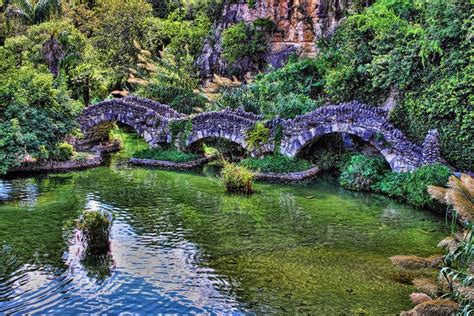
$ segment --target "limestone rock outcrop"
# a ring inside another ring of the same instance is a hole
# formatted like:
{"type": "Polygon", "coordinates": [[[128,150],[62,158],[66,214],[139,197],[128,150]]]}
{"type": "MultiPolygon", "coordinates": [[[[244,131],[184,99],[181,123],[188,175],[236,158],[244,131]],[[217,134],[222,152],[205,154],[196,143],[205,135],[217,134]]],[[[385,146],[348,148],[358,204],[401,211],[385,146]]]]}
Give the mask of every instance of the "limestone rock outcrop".
{"type": "MultiPolygon", "coordinates": [[[[332,34],[343,18],[347,11],[351,10],[353,0],[256,0],[252,1],[240,0],[226,0],[220,17],[212,29],[212,35],[206,42],[198,62],[203,77],[210,77],[213,73],[225,75],[227,67],[226,61],[222,57],[222,32],[231,25],[243,21],[249,23],[262,18],[271,20],[275,26],[275,31],[269,35],[269,47],[268,54],[264,57],[267,63],[277,68],[282,66],[288,56],[293,53],[308,56],[314,56],[317,52],[315,44],[319,39],[332,34]]],[[[248,65],[249,71],[254,71],[252,65],[248,65]]],[[[367,4],[371,2],[366,0],[367,4]]]]}

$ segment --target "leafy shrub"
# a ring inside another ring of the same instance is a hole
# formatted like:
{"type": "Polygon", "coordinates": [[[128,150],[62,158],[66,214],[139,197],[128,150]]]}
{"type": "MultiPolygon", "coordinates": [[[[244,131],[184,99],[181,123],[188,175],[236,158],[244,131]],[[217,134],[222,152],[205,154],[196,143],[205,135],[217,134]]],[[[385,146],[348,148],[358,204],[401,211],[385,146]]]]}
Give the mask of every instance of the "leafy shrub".
{"type": "Polygon", "coordinates": [[[272,31],[273,24],[268,20],[262,18],[251,23],[240,22],[233,25],[224,30],[222,34],[222,46],[223,50],[222,55],[231,65],[231,67],[236,66],[237,62],[245,58],[246,58],[260,67],[263,62],[263,55],[268,51],[267,34],[272,31]]]}
{"type": "Polygon", "coordinates": [[[283,118],[293,118],[311,111],[316,108],[315,102],[306,95],[290,93],[286,95],[278,95],[276,98],[274,107],[270,108],[273,112],[270,116],[279,116],[283,118]]]}
{"type": "Polygon", "coordinates": [[[111,219],[110,215],[104,213],[99,211],[85,211],[82,216],[78,224],[78,228],[82,231],[87,245],[86,250],[87,254],[94,255],[100,255],[107,254],[109,250],[109,238],[111,226],[111,219]]]}
{"type": "Polygon", "coordinates": [[[360,191],[361,190],[369,191],[372,185],[381,180],[383,174],[388,170],[385,161],[379,157],[371,157],[359,154],[352,156],[349,162],[343,167],[339,180],[341,186],[348,189],[360,191]]]}
{"type": "Polygon", "coordinates": [[[252,150],[264,144],[269,141],[268,140],[270,135],[270,130],[261,122],[254,124],[253,128],[248,131],[247,134],[246,140],[248,144],[249,149],[252,150]]]}
{"type": "Polygon", "coordinates": [[[59,161],[66,161],[70,159],[74,154],[74,148],[71,144],[67,143],[62,143],[58,145],[55,155],[52,158],[59,161]]]}
{"type": "Polygon", "coordinates": [[[228,192],[250,194],[253,190],[253,180],[254,176],[252,172],[246,168],[241,166],[236,165],[231,163],[225,163],[224,167],[221,172],[222,180],[226,189],[228,192]]]}
{"type": "Polygon", "coordinates": [[[448,181],[449,177],[452,173],[448,167],[440,164],[429,165],[423,166],[410,173],[407,178],[406,189],[406,199],[411,204],[418,207],[425,207],[435,209],[439,208],[439,204],[435,201],[432,200],[427,190],[429,185],[438,186],[442,186],[448,181]]]}
{"type": "Polygon", "coordinates": [[[303,171],[310,169],[313,166],[308,161],[300,159],[292,158],[286,156],[281,154],[273,154],[275,155],[266,156],[262,158],[247,158],[241,161],[239,164],[251,170],[262,172],[268,172],[285,173],[303,171]]]}
{"type": "Polygon", "coordinates": [[[428,192],[428,186],[439,186],[446,183],[451,173],[452,173],[448,167],[438,164],[433,164],[420,167],[410,172],[401,173],[393,172],[386,172],[380,180],[372,185],[372,189],[377,192],[379,192],[391,197],[397,198],[405,201],[412,205],[423,208],[438,209],[440,205],[435,201],[432,200],[428,192]]]}
{"type": "Polygon", "coordinates": [[[149,148],[137,152],[133,154],[133,157],[143,159],[149,159],[167,161],[178,162],[176,163],[182,162],[186,162],[195,160],[200,158],[200,156],[193,153],[183,152],[176,149],[149,148]]]}
{"type": "Polygon", "coordinates": [[[399,172],[401,173],[395,172],[386,172],[383,176],[379,182],[375,183],[372,187],[373,190],[393,198],[402,199],[402,200],[406,198],[407,186],[408,178],[410,173],[399,172]]]}

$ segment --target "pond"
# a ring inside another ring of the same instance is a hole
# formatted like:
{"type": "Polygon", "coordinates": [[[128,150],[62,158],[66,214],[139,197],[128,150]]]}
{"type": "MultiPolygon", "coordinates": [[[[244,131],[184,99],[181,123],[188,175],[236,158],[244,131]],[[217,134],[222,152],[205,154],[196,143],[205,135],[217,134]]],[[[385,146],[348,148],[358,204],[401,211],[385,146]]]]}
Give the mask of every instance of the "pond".
{"type": "Polygon", "coordinates": [[[132,135],[124,134],[126,146],[120,153],[112,155],[110,165],[83,171],[0,180],[0,313],[52,313],[59,314],[132,312],[137,313],[254,313],[368,314],[372,315],[395,314],[410,307],[409,295],[414,289],[391,264],[388,257],[399,254],[431,255],[439,252],[435,244],[447,234],[443,219],[380,196],[350,192],[342,189],[333,181],[321,179],[308,184],[292,185],[256,184],[256,194],[249,197],[226,194],[218,178],[211,172],[176,172],[128,166],[126,160],[130,153],[143,145],[132,135]],[[113,214],[114,220],[111,236],[111,258],[102,262],[89,263],[81,261],[74,246],[71,223],[78,218],[84,209],[107,210],[113,214]]]}

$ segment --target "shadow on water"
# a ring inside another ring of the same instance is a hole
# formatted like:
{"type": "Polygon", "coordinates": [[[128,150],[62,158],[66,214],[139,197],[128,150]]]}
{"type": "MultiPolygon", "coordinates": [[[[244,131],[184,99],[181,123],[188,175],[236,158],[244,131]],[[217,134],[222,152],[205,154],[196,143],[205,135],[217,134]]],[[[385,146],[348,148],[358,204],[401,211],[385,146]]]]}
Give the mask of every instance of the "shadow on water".
{"type": "Polygon", "coordinates": [[[184,173],[133,167],[126,164],[126,158],[143,145],[136,136],[124,134],[125,150],[110,156],[110,165],[78,172],[4,181],[0,186],[0,194],[16,197],[0,204],[0,242],[3,248],[0,265],[0,313],[117,313],[121,312],[218,313],[233,312],[339,314],[393,314],[409,307],[408,294],[414,289],[406,282],[401,282],[387,257],[402,254],[430,255],[437,252],[436,243],[445,233],[442,220],[430,214],[379,196],[345,191],[326,179],[294,186],[256,183],[257,194],[247,197],[226,194],[214,171],[184,173]],[[71,224],[84,209],[104,210],[114,215],[110,255],[99,259],[84,260],[75,238],[71,224]]]}

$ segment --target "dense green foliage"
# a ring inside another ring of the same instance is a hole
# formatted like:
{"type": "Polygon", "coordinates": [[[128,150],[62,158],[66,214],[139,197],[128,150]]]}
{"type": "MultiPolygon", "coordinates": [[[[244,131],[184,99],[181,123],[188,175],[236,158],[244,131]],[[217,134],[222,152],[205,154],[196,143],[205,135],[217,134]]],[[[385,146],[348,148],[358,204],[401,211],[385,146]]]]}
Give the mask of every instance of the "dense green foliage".
{"type": "Polygon", "coordinates": [[[295,158],[291,158],[280,154],[274,154],[260,158],[247,158],[242,160],[239,164],[249,169],[260,172],[266,172],[287,173],[291,172],[304,171],[310,169],[312,166],[312,164],[305,160],[295,158]]]}
{"type": "Polygon", "coordinates": [[[312,98],[317,96],[318,78],[318,74],[313,68],[316,60],[311,59],[305,59],[299,62],[295,59],[284,67],[284,68],[270,72],[264,75],[257,75],[256,80],[248,85],[234,89],[229,89],[223,93],[221,97],[216,101],[217,106],[222,108],[229,107],[233,108],[242,107],[248,111],[264,114],[267,117],[272,117],[279,116],[285,118],[293,118],[298,115],[308,112],[316,108],[317,103],[312,98]]]}
{"type": "Polygon", "coordinates": [[[221,172],[222,180],[226,189],[228,192],[250,194],[253,190],[253,180],[254,176],[252,172],[246,168],[241,166],[236,165],[231,163],[225,163],[224,167],[221,172]]]}
{"type": "MultiPolygon", "coordinates": [[[[167,54],[162,54],[162,58],[151,63],[148,63],[148,67],[155,68],[148,77],[148,82],[137,89],[137,94],[149,98],[157,100],[172,107],[180,112],[189,114],[195,111],[202,110],[205,106],[205,98],[195,91],[199,84],[199,79],[196,75],[194,67],[194,59],[189,53],[181,55],[181,58],[167,54]]],[[[134,80],[132,78],[129,82],[134,80]]]]}
{"type": "Polygon", "coordinates": [[[264,63],[262,56],[267,52],[268,48],[267,40],[268,34],[273,28],[273,22],[265,19],[258,19],[251,23],[240,22],[232,25],[223,31],[222,36],[222,54],[226,61],[230,63],[229,73],[242,75],[239,69],[240,63],[255,63],[260,68],[264,63]]]}
{"type": "Polygon", "coordinates": [[[136,158],[147,159],[151,159],[156,160],[178,162],[186,162],[198,159],[201,157],[194,153],[184,152],[171,148],[166,149],[158,148],[148,148],[150,149],[145,149],[137,152],[132,155],[136,158]]]}
{"type": "Polygon", "coordinates": [[[406,201],[415,206],[435,209],[439,208],[439,204],[435,201],[433,201],[427,191],[428,186],[433,185],[437,186],[445,184],[451,174],[450,169],[443,165],[436,164],[432,165],[423,166],[411,172],[403,173],[387,172],[389,173],[384,174],[380,181],[372,186],[372,189],[376,191],[398,199],[406,201]]]}
{"type": "Polygon", "coordinates": [[[472,57],[471,39],[472,27],[472,8],[468,1],[460,0],[436,1],[379,0],[372,6],[348,17],[330,38],[319,43],[320,54],[316,58],[301,60],[292,59],[284,68],[257,77],[255,81],[238,92],[223,96],[220,101],[224,105],[243,106],[247,109],[269,115],[292,116],[325,104],[351,101],[355,99],[375,106],[380,105],[391,95],[396,99],[397,105],[390,115],[391,120],[413,139],[421,143],[428,130],[436,127],[440,131],[443,156],[460,169],[473,170],[474,142],[474,120],[472,104],[474,68],[470,61],[472,57]],[[279,109],[280,100],[292,93],[292,100],[302,99],[292,106],[290,115],[279,109]],[[308,98],[314,99],[314,107],[309,103],[308,98]]]}
{"type": "Polygon", "coordinates": [[[341,171],[339,181],[341,186],[353,190],[362,190],[369,191],[373,185],[381,179],[382,175],[387,169],[385,161],[379,157],[370,157],[363,155],[354,155],[341,171]]]}
{"type": "MultiPolygon", "coordinates": [[[[0,173],[5,173],[11,167],[19,165],[25,158],[47,159],[55,155],[58,150],[57,145],[63,137],[72,132],[75,125],[75,116],[80,107],[69,98],[66,89],[65,84],[54,79],[52,75],[29,66],[22,66],[18,68],[10,68],[4,72],[0,70],[0,173]]],[[[6,52],[0,47],[0,56],[6,52]]]]}
{"type": "Polygon", "coordinates": [[[339,181],[342,186],[349,189],[359,191],[372,191],[379,192],[391,197],[408,202],[412,205],[423,208],[439,209],[439,203],[432,200],[427,190],[428,186],[433,185],[437,186],[442,185],[447,181],[452,172],[449,168],[441,164],[437,164],[422,166],[411,172],[393,172],[389,171],[382,157],[372,157],[358,154],[353,156],[341,170],[339,181]]]}

